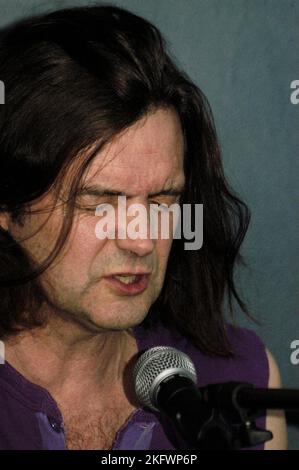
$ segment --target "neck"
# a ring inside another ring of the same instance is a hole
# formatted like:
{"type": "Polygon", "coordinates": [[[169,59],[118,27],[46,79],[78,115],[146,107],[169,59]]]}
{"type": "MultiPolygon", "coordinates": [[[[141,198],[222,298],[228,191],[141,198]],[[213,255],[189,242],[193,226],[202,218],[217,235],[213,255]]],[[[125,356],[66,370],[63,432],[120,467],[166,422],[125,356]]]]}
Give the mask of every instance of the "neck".
{"type": "Polygon", "coordinates": [[[128,330],[124,331],[103,331],[99,333],[89,332],[81,326],[56,316],[49,320],[45,326],[23,332],[14,337],[10,337],[6,342],[6,360],[29,380],[45,388],[59,401],[66,401],[79,400],[86,395],[87,389],[89,396],[95,395],[109,396],[112,390],[123,390],[125,370],[129,362],[137,351],[136,343],[132,333],[128,330]]]}

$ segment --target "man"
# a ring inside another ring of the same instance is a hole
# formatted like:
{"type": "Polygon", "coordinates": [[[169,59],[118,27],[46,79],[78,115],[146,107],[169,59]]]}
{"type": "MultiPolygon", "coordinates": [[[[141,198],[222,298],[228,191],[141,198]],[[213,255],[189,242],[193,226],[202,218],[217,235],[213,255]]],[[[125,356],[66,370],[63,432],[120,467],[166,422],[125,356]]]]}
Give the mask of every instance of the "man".
{"type": "MultiPolygon", "coordinates": [[[[247,380],[261,386],[279,386],[279,373],[272,357],[253,333],[227,325],[224,320],[223,305],[225,294],[236,299],[246,313],[247,309],[235,290],[232,273],[249,220],[247,209],[225,182],[215,131],[202,93],[173,63],[167,54],[159,32],[146,21],[122,9],[110,7],[71,8],[23,21],[4,32],[1,41],[0,73],[6,87],[6,103],[1,110],[1,215],[1,337],[5,344],[5,364],[0,367],[0,396],[5,406],[1,409],[0,448],[12,449],[169,449],[177,447],[174,439],[154,414],[140,408],[132,390],[132,368],[139,352],[153,345],[170,344],[189,353],[200,372],[199,385],[228,380],[247,380]],[[204,245],[199,251],[185,251],[183,239],[140,237],[120,236],[126,228],[117,218],[115,238],[97,238],[95,232],[98,219],[94,210],[103,203],[117,209],[119,195],[126,196],[127,204],[141,204],[148,210],[151,203],[165,206],[204,203],[204,245]]],[[[282,413],[268,414],[266,426],[275,435],[265,448],[285,448],[285,426],[282,413]]],[[[259,424],[266,425],[263,416],[259,424]]]]}

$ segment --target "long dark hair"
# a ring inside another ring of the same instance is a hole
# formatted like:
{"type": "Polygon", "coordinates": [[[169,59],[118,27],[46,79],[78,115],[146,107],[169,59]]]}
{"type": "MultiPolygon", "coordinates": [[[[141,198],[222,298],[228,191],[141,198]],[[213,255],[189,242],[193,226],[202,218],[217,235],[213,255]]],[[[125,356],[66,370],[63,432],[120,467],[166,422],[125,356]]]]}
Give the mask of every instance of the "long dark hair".
{"type": "Polygon", "coordinates": [[[164,284],[159,297],[150,308],[144,324],[151,325],[161,318],[166,325],[176,327],[206,354],[228,356],[231,352],[225,328],[224,301],[227,295],[232,313],[234,300],[248,314],[247,307],[235,289],[234,268],[237,262],[245,263],[239,251],[249,223],[249,210],[228,185],[224,175],[215,128],[208,102],[201,91],[171,59],[161,34],[151,23],[121,8],[106,6],[70,8],[23,20],[3,30],[0,39],[0,78],[5,84],[6,103],[0,107],[0,210],[9,213],[15,222],[22,223],[32,201],[54,188],[57,194],[71,164],[76,168],[70,188],[64,225],[52,253],[41,266],[34,266],[20,246],[7,231],[0,228],[0,335],[3,337],[44,324],[39,310],[43,297],[39,276],[54,260],[67,239],[71,226],[77,191],[85,171],[101,147],[150,111],[163,107],[175,109],[180,118],[185,140],[184,166],[187,186],[180,203],[203,203],[203,247],[196,251],[184,251],[184,239],[175,239],[172,245],[164,284]]]}

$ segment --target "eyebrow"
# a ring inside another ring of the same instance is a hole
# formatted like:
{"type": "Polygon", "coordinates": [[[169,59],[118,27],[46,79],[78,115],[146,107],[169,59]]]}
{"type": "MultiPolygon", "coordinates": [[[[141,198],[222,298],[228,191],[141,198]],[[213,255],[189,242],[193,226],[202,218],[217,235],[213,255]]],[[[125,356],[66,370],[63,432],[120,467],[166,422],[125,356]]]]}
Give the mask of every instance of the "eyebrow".
{"type": "MultiPolygon", "coordinates": [[[[87,195],[99,197],[106,196],[122,196],[133,197],[124,192],[118,191],[111,188],[106,188],[99,186],[87,186],[82,188],[78,191],[78,195],[82,196],[87,195]]],[[[170,196],[181,196],[184,192],[186,188],[185,184],[180,186],[167,188],[155,193],[150,193],[148,197],[155,197],[163,195],[170,196]]]]}

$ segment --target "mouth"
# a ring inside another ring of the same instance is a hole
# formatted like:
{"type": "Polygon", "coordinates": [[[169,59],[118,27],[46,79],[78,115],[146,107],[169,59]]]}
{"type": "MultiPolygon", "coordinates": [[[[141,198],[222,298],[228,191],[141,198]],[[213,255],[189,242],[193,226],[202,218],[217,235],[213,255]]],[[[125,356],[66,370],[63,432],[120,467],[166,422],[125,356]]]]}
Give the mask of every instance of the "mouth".
{"type": "Polygon", "coordinates": [[[109,284],[112,287],[118,291],[127,295],[133,295],[140,294],[145,291],[149,283],[150,273],[132,274],[133,273],[127,274],[121,273],[123,274],[115,274],[104,278],[109,284]]]}

